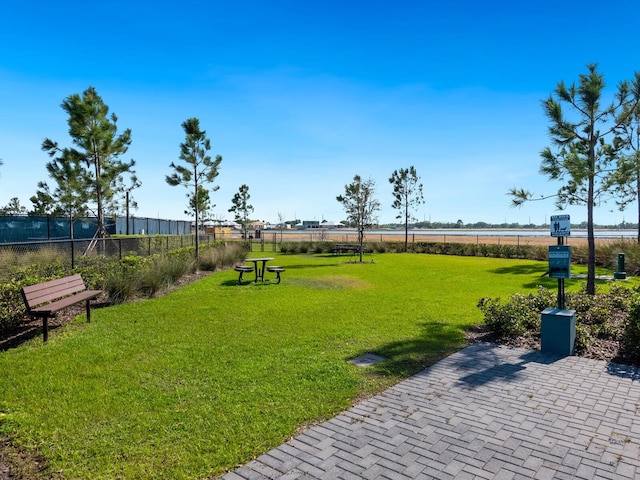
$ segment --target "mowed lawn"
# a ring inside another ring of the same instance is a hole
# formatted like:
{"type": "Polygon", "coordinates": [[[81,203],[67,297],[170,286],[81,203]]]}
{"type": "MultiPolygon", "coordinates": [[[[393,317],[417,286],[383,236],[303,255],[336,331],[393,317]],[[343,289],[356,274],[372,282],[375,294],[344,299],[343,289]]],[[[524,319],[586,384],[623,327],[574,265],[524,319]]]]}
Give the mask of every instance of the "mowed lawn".
{"type": "Polygon", "coordinates": [[[218,272],[163,297],[93,311],[91,325],[80,318],[70,326],[54,330],[47,345],[39,339],[14,350],[0,352],[0,436],[8,436],[16,446],[43,454],[51,469],[69,479],[97,479],[206,478],[230,469],[283,442],[306,424],[329,418],[365,396],[378,392],[464,346],[464,329],[483,320],[476,306],[478,299],[534,290],[539,282],[553,288],[557,282],[541,276],[548,266],[543,262],[484,258],[402,254],[380,254],[364,258],[372,264],[348,264],[349,257],[268,254],[286,269],[281,284],[261,283],[238,286],[236,271],[218,272]],[[375,367],[363,368],[350,365],[346,361],[364,353],[374,353],[388,359],[375,367]]]}

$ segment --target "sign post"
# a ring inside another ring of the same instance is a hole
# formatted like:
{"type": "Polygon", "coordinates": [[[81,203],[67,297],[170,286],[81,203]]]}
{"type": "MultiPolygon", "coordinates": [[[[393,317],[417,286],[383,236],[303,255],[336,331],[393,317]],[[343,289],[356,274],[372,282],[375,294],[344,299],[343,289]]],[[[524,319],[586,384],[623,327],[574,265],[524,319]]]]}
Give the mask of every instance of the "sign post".
{"type": "Polygon", "coordinates": [[[564,237],[570,235],[570,215],[556,215],[551,217],[550,227],[551,231],[551,236],[557,238],[557,248],[552,251],[552,247],[549,247],[549,272],[550,278],[558,278],[558,309],[565,309],[565,287],[564,278],[570,278],[570,246],[564,247],[564,237]]]}
{"type": "Polygon", "coordinates": [[[557,245],[549,246],[549,277],[558,279],[558,309],[548,308],[541,313],[541,350],[568,355],[573,354],[575,343],[575,311],[565,309],[565,301],[564,282],[565,278],[570,278],[571,247],[564,244],[564,238],[570,235],[570,220],[569,215],[551,216],[551,237],[557,237],[557,245]]]}

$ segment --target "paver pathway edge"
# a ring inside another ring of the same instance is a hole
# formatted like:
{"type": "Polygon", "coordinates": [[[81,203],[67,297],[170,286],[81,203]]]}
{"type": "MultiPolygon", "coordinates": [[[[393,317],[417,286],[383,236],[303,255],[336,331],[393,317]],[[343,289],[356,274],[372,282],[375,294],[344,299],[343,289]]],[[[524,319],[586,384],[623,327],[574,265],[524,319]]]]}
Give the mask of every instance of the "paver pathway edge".
{"type": "Polygon", "coordinates": [[[565,357],[517,348],[481,343],[464,348],[430,367],[323,423],[312,427],[287,442],[224,476],[225,480],[258,479],[475,479],[553,479],[633,479],[640,475],[640,375],[637,368],[573,356],[565,357]]]}

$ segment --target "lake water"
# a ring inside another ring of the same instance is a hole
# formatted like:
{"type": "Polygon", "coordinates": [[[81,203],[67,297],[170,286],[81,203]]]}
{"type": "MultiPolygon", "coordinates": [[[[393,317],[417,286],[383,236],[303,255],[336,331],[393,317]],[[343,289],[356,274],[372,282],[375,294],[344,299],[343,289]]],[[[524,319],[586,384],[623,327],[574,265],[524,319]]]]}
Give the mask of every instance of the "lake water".
{"type": "MultiPolygon", "coordinates": [[[[444,235],[451,236],[498,236],[505,237],[509,236],[518,237],[551,237],[550,230],[546,229],[449,229],[409,229],[409,235],[423,236],[440,236],[444,235]]],[[[596,230],[594,233],[596,238],[635,238],[637,235],[637,230],[633,229],[623,229],[615,230],[608,229],[604,230],[596,230]]],[[[357,230],[346,228],[338,229],[314,229],[294,230],[284,231],[285,236],[287,232],[296,233],[318,233],[323,232],[334,235],[339,233],[353,235],[357,234],[357,230]]],[[[404,235],[404,230],[367,230],[365,235],[404,235]]],[[[587,233],[586,229],[575,229],[571,231],[570,237],[587,238],[587,233]]]]}

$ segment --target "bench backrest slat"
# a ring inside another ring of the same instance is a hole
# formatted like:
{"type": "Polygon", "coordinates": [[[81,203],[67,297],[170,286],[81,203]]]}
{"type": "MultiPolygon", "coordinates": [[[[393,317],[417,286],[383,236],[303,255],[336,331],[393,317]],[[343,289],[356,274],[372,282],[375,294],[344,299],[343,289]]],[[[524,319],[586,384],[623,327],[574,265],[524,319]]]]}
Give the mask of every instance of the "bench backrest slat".
{"type": "Polygon", "coordinates": [[[24,287],[22,290],[25,301],[31,309],[61,298],[73,294],[86,290],[86,287],[80,275],[76,274],[71,276],[49,281],[36,285],[24,287]]]}

